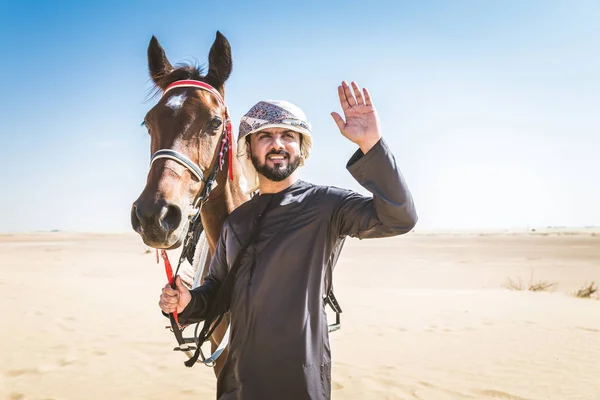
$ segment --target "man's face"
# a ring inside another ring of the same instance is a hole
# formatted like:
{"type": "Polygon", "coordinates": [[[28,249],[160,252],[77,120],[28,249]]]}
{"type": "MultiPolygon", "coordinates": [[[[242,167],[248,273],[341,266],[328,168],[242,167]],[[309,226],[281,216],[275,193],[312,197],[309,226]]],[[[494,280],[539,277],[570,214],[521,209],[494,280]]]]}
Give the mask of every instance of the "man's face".
{"type": "Polygon", "coordinates": [[[270,128],[255,133],[250,136],[251,159],[254,166],[258,173],[270,180],[278,182],[283,180],[290,176],[298,167],[301,163],[301,137],[299,133],[281,128],[270,128]]]}

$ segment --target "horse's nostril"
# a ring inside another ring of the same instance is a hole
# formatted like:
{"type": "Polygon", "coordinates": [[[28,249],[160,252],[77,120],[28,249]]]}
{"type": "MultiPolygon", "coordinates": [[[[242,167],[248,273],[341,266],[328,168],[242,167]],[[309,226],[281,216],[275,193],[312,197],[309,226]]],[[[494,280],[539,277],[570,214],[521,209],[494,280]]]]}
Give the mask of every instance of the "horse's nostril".
{"type": "Polygon", "coordinates": [[[161,211],[160,223],[165,231],[172,231],[176,229],[180,225],[181,219],[181,210],[178,206],[171,204],[163,207],[161,211]]]}
{"type": "Polygon", "coordinates": [[[135,231],[139,231],[140,226],[141,224],[140,220],[140,216],[138,214],[138,208],[135,203],[134,203],[132,207],[131,214],[131,221],[132,227],[135,231]]]}

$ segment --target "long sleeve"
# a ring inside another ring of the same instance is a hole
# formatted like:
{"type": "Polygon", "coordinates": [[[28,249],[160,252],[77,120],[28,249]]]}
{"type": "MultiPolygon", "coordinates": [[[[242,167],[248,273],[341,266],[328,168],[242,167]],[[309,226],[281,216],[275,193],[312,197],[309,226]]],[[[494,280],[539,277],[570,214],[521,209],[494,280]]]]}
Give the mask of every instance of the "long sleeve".
{"type": "Polygon", "coordinates": [[[404,179],[397,166],[395,158],[383,138],[364,155],[360,149],[350,158],[347,164],[348,170],[360,185],[372,193],[372,197],[364,196],[349,190],[340,190],[340,199],[333,213],[332,220],[334,231],[340,236],[348,236],[362,238],[388,237],[406,233],[413,229],[418,219],[412,197],[404,179]]]}
{"type": "Polygon", "coordinates": [[[226,258],[226,236],[228,229],[224,226],[221,232],[214,255],[209,266],[209,271],[202,285],[195,288],[190,291],[192,298],[190,302],[180,315],[179,318],[181,322],[187,324],[199,322],[205,319],[211,305],[215,299],[218,291],[228,272],[228,268],[226,258]]]}

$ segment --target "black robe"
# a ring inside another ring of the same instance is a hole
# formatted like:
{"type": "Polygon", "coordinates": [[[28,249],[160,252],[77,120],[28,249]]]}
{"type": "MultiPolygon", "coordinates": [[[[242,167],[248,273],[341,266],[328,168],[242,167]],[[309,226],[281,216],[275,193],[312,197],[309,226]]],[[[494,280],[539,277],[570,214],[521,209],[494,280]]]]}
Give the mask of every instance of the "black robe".
{"type": "Polygon", "coordinates": [[[331,398],[331,357],[327,319],[324,298],[330,287],[332,270],[345,237],[372,238],[388,237],[407,233],[416,225],[417,217],[410,192],[385,141],[381,139],[366,155],[359,150],[348,160],[347,169],[358,182],[374,196],[366,197],[355,192],[337,187],[316,185],[300,180],[279,193],[257,195],[233,211],[224,224],[208,276],[203,284],[192,291],[192,300],[179,317],[181,323],[191,323],[203,320],[218,289],[240,248],[249,236],[255,215],[271,200],[270,208],[264,213],[256,238],[244,253],[234,284],[230,310],[231,326],[228,358],[218,379],[217,399],[269,400],[273,399],[300,400],[325,400],[331,398]]]}

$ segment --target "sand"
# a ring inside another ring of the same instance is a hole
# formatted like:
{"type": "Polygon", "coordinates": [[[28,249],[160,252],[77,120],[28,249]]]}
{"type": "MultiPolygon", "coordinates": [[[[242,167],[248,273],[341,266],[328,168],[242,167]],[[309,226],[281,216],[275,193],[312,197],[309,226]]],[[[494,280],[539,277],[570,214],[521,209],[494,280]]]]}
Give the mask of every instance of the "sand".
{"type": "MultiPolygon", "coordinates": [[[[571,294],[588,282],[600,282],[600,233],[590,230],[577,232],[549,231],[530,233],[432,233],[417,231],[401,237],[365,241],[349,240],[335,272],[335,291],[344,311],[341,330],[331,334],[333,357],[333,399],[600,399],[600,302],[595,294],[589,299],[576,298],[571,294]],[[557,282],[550,292],[512,291],[504,287],[509,277],[527,286],[531,280],[557,282]]],[[[59,233],[0,235],[0,283],[3,322],[0,326],[0,399],[214,399],[215,378],[212,370],[202,365],[189,369],[183,365],[184,355],[171,351],[175,342],[157,305],[160,289],[165,283],[164,271],[135,234],[81,234],[59,233]]]]}

